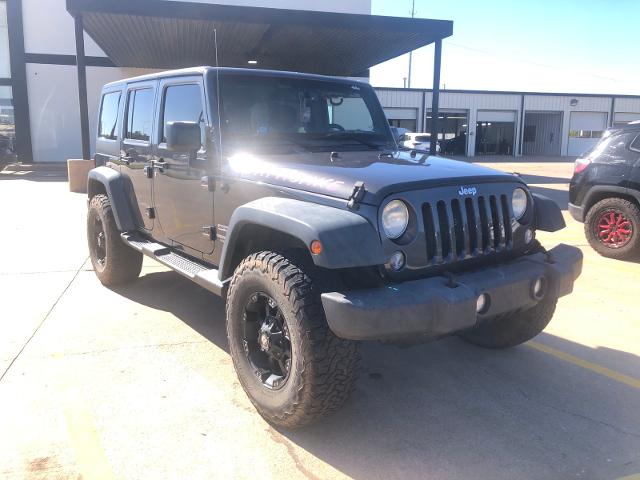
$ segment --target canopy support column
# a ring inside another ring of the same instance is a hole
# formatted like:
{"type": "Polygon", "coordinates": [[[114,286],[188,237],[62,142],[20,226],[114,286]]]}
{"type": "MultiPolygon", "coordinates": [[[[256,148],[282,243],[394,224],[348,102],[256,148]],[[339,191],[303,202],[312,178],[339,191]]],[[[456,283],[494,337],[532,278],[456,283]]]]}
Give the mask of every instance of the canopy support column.
{"type": "Polygon", "coordinates": [[[432,97],[431,119],[430,144],[430,154],[435,156],[437,147],[439,126],[438,124],[439,110],[440,79],[441,65],[442,40],[438,38],[435,42],[434,69],[432,97]]]}
{"type": "Polygon", "coordinates": [[[86,160],[90,160],[90,139],[88,113],[86,69],[83,20],[82,15],[78,13],[74,18],[75,31],[76,53],[77,78],[78,84],[79,106],[81,132],[82,154],[82,158],[86,160]]]}

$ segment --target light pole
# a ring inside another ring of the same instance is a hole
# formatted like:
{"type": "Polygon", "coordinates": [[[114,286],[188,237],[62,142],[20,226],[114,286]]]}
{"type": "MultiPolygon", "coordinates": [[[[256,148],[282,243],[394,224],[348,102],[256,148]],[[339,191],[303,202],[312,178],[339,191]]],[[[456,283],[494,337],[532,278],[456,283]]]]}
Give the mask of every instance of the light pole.
{"type": "MultiPolygon", "coordinates": [[[[409,63],[408,68],[407,87],[411,89],[411,83],[412,61],[412,55],[413,51],[409,51],[409,63]]],[[[415,18],[415,0],[412,0],[411,18],[415,18]]]]}

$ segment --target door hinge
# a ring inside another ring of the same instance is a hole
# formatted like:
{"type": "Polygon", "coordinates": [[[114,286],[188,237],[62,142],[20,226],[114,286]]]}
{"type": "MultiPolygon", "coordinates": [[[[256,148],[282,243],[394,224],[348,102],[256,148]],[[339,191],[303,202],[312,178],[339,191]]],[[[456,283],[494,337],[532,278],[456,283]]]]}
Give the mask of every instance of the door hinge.
{"type": "Polygon", "coordinates": [[[202,188],[210,192],[214,192],[215,190],[215,178],[212,176],[202,176],[201,179],[200,183],[201,187],[202,188]]]}
{"type": "Polygon", "coordinates": [[[348,202],[347,207],[352,210],[356,210],[359,208],[358,203],[363,199],[366,192],[364,182],[359,181],[354,184],[353,190],[349,198],[348,202]]]}
{"type": "Polygon", "coordinates": [[[215,241],[217,237],[216,231],[216,227],[214,226],[203,226],[202,231],[203,235],[207,236],[211,241],[215,241]]]}
{"type": "Polygon", "coordinates": [[[155,218],[155,209],[152,207],[148,207],[150,208],[146,208],[146,213],[148,217],[148,218],[153,219],[155,218]]]}

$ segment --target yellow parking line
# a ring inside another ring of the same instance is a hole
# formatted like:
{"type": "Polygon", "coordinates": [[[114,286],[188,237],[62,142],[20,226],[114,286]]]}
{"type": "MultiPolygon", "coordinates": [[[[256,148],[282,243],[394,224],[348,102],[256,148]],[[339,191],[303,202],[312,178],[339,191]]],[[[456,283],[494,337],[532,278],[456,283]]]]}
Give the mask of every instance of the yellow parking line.
{"type": "Polygon", "coordinates": [[[597,364],[556,349],[535,341],[528,341],[525,345],[555,357],[562,360],[583,368],[605,376],[609,378],[637,389],[640,389],[640,379],[635,378],[615,371],[597,364]]]}
{"type": "Polygon", "coordinates": [[[79,405],[73,403],[65,408],[64,412],[71,443],[74,450],[76,459],[82,478],[92,480],[109,480],[114,478],[112,470],[107,460],[98,435],[96,429],[91,413],[79,405]]]}

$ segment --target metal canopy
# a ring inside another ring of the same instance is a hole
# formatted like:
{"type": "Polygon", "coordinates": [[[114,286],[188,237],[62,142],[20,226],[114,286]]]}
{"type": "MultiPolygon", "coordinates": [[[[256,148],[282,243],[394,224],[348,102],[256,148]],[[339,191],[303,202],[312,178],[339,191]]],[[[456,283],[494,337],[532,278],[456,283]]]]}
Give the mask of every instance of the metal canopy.
{"type": "Polygon", "coordinates": [[[250,67],[249,61],[257,61],[254,67],[332,75],[355,76],[363,74],[369,67],[450,36],[453,29],[453,22],[449,21],[307,11],[160,0],[67,0],[67,10],[75,17],[81,17],[84,29],[117,66],[167,69],[198,65],[216,65],[214,30],[217,29],[219,66],[250,67]]]}

